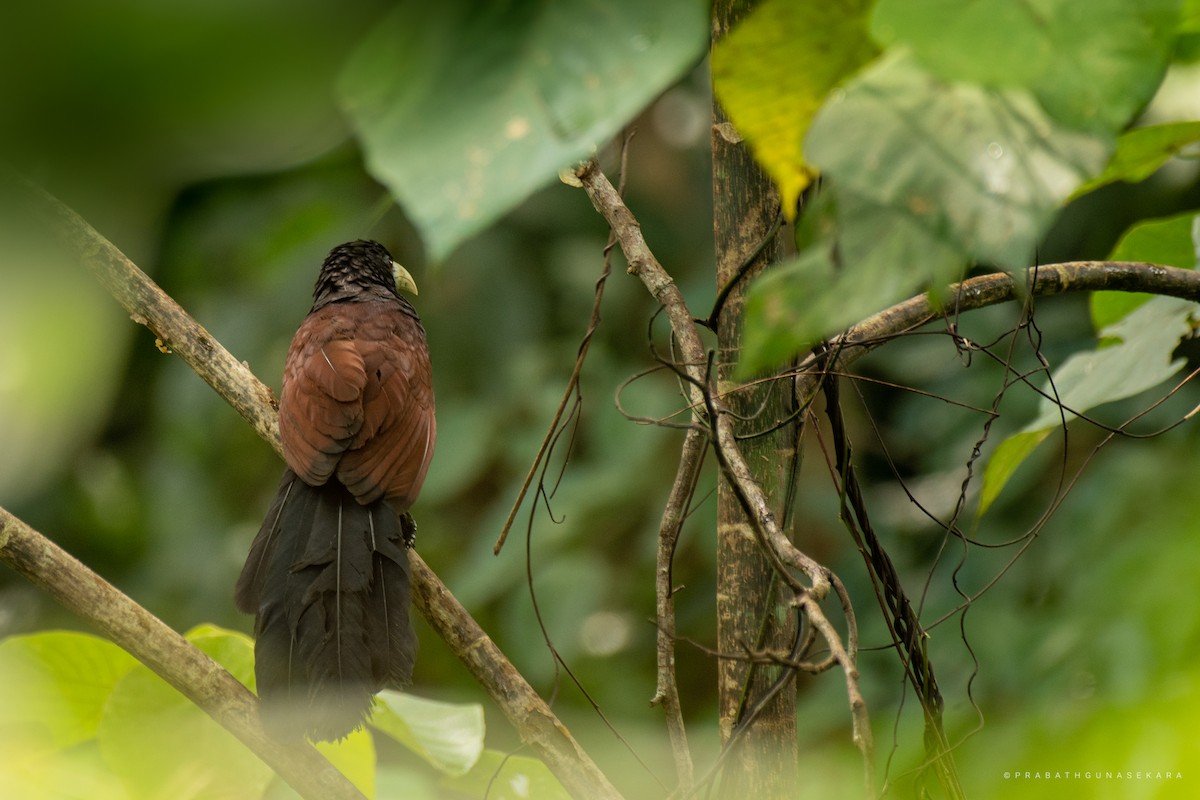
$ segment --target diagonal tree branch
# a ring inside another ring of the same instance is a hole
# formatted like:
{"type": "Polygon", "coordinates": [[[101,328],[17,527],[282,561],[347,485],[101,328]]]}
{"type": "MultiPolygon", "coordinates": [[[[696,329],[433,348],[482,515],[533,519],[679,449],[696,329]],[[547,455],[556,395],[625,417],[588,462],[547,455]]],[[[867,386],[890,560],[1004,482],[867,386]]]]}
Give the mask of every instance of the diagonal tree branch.
{"type": "MultiPolygon", "coordinates": [[[[114,246],[65,205],[36,186],[28,185],[37,205],[81,261],[128,311],[134,321],[152,330],[161,346],[181,356],[189,366],[235,408],[276,451],[281,454],[275,404],[271,391],[114,246]]],[[[410,551],[415,605],[477,679],[528,743],[574,797],[620,799],[620,794],[579,745],[549,707],[457,601],[419,555],[410,551]]],[[[162,647],[158,637],[179,636],[162,624],[131,638],[108,617],[93,617],[87,607],[72,607],[177,688],[187,686],[194,675],[184,669],[182,660],[155,658],[155,648],[162,647]]],[[[233,699],[223,691],[204,695],[184,692],[223,726],[242,700],[233,699]]],[[[247,744],[275,769],[278,760],[243,737],[247,744]]],[[[61,574],[49,570],[38,579],[42,585],[60,580],[61,574]]],[[[307,797],[339,797],[331,792],[302,793],[307,797]]],[[[153,619],[149,612],[137,607],[137,614],[153,619]]],[[[250,725],[260,730],[256,712],[250,725]]],[[[214,663],[215,669],[240,685],[214,663]]],[[[313,760],[321,757],[310,747],[313,760]]],[[[126,607],[123,613],[136,613],[126,607]]]]}

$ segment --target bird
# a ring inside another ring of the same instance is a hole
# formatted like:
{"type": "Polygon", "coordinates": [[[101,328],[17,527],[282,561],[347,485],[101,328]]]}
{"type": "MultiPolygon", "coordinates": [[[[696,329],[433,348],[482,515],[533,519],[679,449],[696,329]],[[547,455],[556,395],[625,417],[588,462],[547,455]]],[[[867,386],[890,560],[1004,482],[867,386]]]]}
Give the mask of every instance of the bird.
{"type": "Polygon", "coordinates": [[[410,686],[418,642],[410,621],[411,575],[407,551],[416,535],[408,512],[418,497],[435,450],[436,432],[432,370],[425,332],[417,312],[401,291],[418,294],[412,277],[379,242],[360,240],[333,247],[321,266],[313,291],[313,305],[293,338],[285,362],[279,404],[279,431],[286,468],[236,584],[235,603],[242,612],[255,615],[255,677],[264,727],[279,739],[341,740],[363,724],[381,688],[410,686]]]}

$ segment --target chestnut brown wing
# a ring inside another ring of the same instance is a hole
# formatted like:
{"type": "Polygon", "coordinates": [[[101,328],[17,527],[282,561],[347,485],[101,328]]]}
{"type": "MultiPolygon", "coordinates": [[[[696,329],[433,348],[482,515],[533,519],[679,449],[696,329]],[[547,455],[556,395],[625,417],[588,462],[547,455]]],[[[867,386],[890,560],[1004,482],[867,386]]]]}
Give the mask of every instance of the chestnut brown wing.
{"type": "Polygon", "coordinates": [[[280,405],[280,432],[288,465],[310,485],[321,485],[334,475],[364,504],[386,496],[400,512],[411,506],[420,490],[432,456],[436,434],[431,368],[425,337],[420,325],[403,311],[383,303],[343,303],[327,306],[308,316],[297,333],[288,356],[280,405]]]}
{"type": "Polygon", "coordinates": [[[359,338],[356,343],[365,365],[367,380],[363,397],[363,426],[337,466],[337,477],[362,502],[369,502],[381,496],[386,497],[402,512],[412,505],[423,483],[433,451],[436,434],[431,368],[423,332],[411,318],[402,315],[381,337],[359,338]]]}

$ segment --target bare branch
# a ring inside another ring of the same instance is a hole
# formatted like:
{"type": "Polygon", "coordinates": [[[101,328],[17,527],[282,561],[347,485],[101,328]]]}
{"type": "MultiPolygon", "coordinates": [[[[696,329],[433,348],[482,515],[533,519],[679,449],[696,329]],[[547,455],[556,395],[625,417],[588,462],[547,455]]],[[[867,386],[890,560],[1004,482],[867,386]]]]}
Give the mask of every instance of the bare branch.
{"type": "Polygon", "coordinates": [[[683,356],[683,367],[694,383],[692,403],[696,406],[702,405],[698,386],[704,379],[705,351],[691,315],[678,286],[652,253],[643,236],[639,223],[594,160],[584,163],[575,171],[596,210],[606,219],[615,234],[628,263],[628,272],[641,280],[651,294],[664,308],[683,356]]]}
{"type": "MultiPolygon", "coordinates": [[[[576,172],[594,205],[612,227],[629,263],[629,272],[640,279],[653,296],[664,306],[674,335],[683,354],[683,366],[691,381],[693,394],[704,394],[706,356],[695,322],[678,287],[650,250],[641,232],[640,225],[593,160],[580,167],[576,172]]],[[[811,590],[821,599],[828,594],[829,586],[825,569],[794,547],[780,528],[766,498],[741,455],[729,415],[721,412],[715,397],[710,392],[708,397],[693,398],[693,403],[706,402],[718,413],[710,414],[710,422],[715,428],[717,451],[726,462],[723,467],[736,487],[751,518],[783,562],[805,574],[812,582],[811,590]]]]}
{"type": "Polygon", "coordinates": [[[414,603],[429,623],[495,700],[518,731],[523,741],[529,744],[575,798],[621,798],[619,794],[595,765],[548,706],[426,564],[413,553],[412,558],[414,585],[414,603]]]}
{"type": "Polygon", "coordinates": [[[707,438],[701,428],[691,428],[686,434],[674,483],[661,519],[656,560],[657,677],[655,694],[651,702],[662,706],[676,767],[679,793],[688,793],[694,781],[694,768],[682,715],[675,670],[675,618],[673,572],[673,559],[679,535],[700,474],[707,438]]]}
{"type": "MultiPolygon", "coordinates": [[[[882,311],[856,324],[829,342],[829,349],[838,356],[829,366],[829,371],[840,372],[860,357],[897,336],[944,317],[1030,296],[1047,296],[1080,291],[1102,291],[1147,292],[1200,302],[1200,271],[1182,269],[1143,262],[1097,261],[1077,261],[1031,267],[1025,273],[1023,282],[1018,285],[1008,273],[997,273],[976,277],[949,286],[942,295],[947,298],[947,308],[939,309],[931,301],[928,294],[921,294],[882,311]]],[[[815,370],[811,381],[819,380],[818,356],[812,356],[801,362],[797,371],[815,370]]]]}
{"type": "MultiPolygon", "coordinates": [[[[44,191],[30,186],[40,206],[76,252],[80,260],[109,289],[137,323],[145,325],[237,410],[276,451],[280,453],[276,413],[269,389],[230,354],[131,261],[76,214],[44,191]]],[[[415,552],[409,551],[413,574],[415,604],[506,714],[524,741],[528,742],[574,797],[619,798],[620,794],[574,740],[567,729],[415,552]]],[[[194,677],[177,658],[158,658],[155,653],[175,651],[160,640],[179,636],[161,623],[131,638],[124,636],[108,616],[95,617],[87,613],[89,608],[71,606],[176,687],[187,686],[194,677]]],[[[222,725],[241,708],[233,695],[217,692],[187,695],[222,725]]],[[[249,747],[278,771],[273,754],[247,741],[249,747]]],[[[123,612],[153,619],[149,612],[134,605],[136,612],[127,609],[123,612]]],[[[336,795],[319,791],[305,796],[328,797],[336,795]]],[[[60,573],[50,571],[45,580],[55,581],[60,573]]]]}

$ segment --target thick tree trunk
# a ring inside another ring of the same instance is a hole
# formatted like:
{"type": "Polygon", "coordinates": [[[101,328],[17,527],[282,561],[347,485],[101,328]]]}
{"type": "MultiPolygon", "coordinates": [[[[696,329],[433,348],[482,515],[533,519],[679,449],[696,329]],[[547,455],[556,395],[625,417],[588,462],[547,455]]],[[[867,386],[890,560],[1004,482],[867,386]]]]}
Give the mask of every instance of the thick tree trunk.
{"type": "MultiPolygon", "coordinates": [[[[717,636],[719,649],[726,656],[718,666],[720,729],[723,744],[736,734],[735,749],[724,770],[722,796],[765,798],[794,796],[796,787],[795,690],[791,683],[764,701],[781,674],[781,668],[765,664],[752,665],[744,656],[750,651],[787,652],[793,635],[784,588],[774,580],[735,495],[722,480],[718,490],[717,636]]],[[[779,212],[779,198],[770,180],[762,173],[714,100],[713,153],[714,224],[718,291],[736,278],[768,235],[779,212]]],[[[743,294],[747,279],[778,259],[781,250],[777,239],[766,245],[726,301],[718,321],[717,383],[727,407],[740,418],[739,435],[770,430],[791,412],[783,381],[767,382],[758,388],[734,391],[733,373],[739,357],[743,294]]],[[[795,454],[795,427],[786,424],[773,432],[741,440],[745,456],[772,501],[777,520],[785,520],[784,505],[795,454]]],[[[715,0],[712,12],[712,37],[715,42],[753,6],[753,0],[715,0]]]]}

